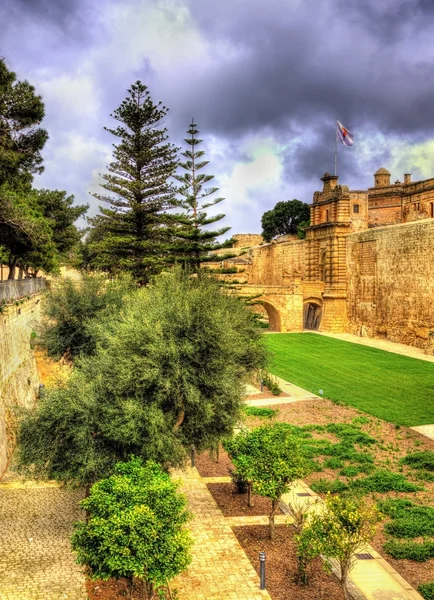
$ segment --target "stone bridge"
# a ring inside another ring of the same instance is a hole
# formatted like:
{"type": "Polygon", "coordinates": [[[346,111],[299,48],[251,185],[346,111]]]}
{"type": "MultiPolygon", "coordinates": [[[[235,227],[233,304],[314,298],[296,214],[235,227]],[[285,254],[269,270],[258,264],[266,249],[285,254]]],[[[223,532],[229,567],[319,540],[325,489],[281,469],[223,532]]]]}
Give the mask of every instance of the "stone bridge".
{"type": "Polygon", "coordinates": [[[258,285],[246,284],[233,287],[236,294],[240,296],[253,298],[265,308],[269,319],[270,326],[270,330],[285,332],[303,330],[303,295],[300,286],[294,284],[290,286],[264,286],[258,285]]]}

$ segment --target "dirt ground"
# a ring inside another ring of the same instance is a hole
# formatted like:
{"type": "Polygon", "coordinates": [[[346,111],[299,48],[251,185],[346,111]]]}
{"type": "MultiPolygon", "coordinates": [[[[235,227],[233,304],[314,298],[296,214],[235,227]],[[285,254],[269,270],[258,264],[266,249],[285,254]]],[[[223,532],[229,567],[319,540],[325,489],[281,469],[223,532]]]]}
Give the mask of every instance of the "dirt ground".
{"type": "MultiPolygon", "coordinates": [[[[384,494],[371,494],[366,497],[369,503],[385,497],[407,497],[424,504],[434,505],[434,482],[421,481],[417,479],[417,473],[408,467],[400,464],[401,459],[410,452],[429,450],[434,451],[434,441],[406,427],[398,427],[348,406],[339,406],[325,399],[320,401],[306,401],[272,406],[279,411],[273,420],[250,417],[245,417],[245,424],[250,428],[274,421],[285,422],[298,426],[314,424],[323,425],[330,423],[349,423],[356,417],[365,416],[370,421],[360,425],[361,429],[376,439],[377,443],[369,447],[369,451],[373,454],[376,467],[403,473],[409,480],[424,487],[423,491],[412,493],[403,493],[391,492],[384,494]]],[[[424,563],[418,563],[408,560],[395,560],[383,551],[383,545],[386,539],[383,529],[384,522],[379,527],[372,545],[408,582],[416,588],[422,583],[432,582],[434,578],[434,558],[424,563]]],[[[232,494],[230,484],[209,484],[209,489],[225,515],[258,514],[245,512],[244,495],[232,494]]],[[[207,454],[203,454],[197,457],[197,467],[202,476],[227,476],[232,465],[225,452],[221,450],[218,462],[207,454]]],[[[252,553],[253,563],[256,569],[258,542],[261,526],[238,528],[237,537],[244,535],[247,554],[252,553]]],[[[308,485],[321,478],[333,480],[337,478],[347,481],[345,477],[339,476],[337,470],[325,468],[320,472],[313,473],[304,479],[308,485]]],[[[290,597],[291,590],[272,597],[277,599],[290,597]]],[[[325,595],[312,595],[312,589],[305,598],[325,598],[330,592],[325,595]]],[[[294,597],[304,598],[298,586],[294,597]]],[[[266,506],[261,503],[257,509],[267,511],[266,506]]],[[[319,434],[336,442],[334,436],[319,434]]],[[[281,549],[282,554],[291,555],[290,551],[281,549]]],[[[339,597],[333,593],[331,597],[339,597]]]]}
{"type": "Polygon", "coordinates": [[[297,566],[294,539],[294,528],[286,525],[278,525],[275,530],[275,536],[273,540],[268,539],[268,526],[250,526],[234,527],[233,531],[255,569],[259,573],[259,551],[266,551],[266,589],[273,600],[286,600],[290,599],[305,600],[342,600],[344,596],[339,583],[334,575],[329,575],[323,570],[321,558],[313,562],[309,571],[309,581],[307,585],[301,585],[296,582],[296,576],[297,566]]]}

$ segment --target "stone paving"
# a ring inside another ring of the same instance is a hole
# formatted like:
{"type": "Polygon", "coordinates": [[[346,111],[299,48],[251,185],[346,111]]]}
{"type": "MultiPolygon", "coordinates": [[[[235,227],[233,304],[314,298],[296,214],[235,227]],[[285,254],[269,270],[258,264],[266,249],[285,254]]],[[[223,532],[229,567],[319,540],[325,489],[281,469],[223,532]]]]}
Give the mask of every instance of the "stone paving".
{"type": "Polygon", "coordinates": [[[0,484],[0,600],[87,600],[83,575],[73,556],[69,542],[73,522],[82,518],[77,502],[83,497],[82,491],[60,489],[54,485],[45,486],[40,484],[24,485],[9,479],[7,483],[0,484]]]}
{"type": "Polygon", "coordinates": [[[227,519],[222,514],[196,469],[174,472],[174,478],[182,480],[182,490],[188,496],[189,505],[194,517],[189,525],[194,541],[193,560],[188,570],[171,582],[171,589],[177,589],[180,600],[271,600],[268,592],[259,590],[259,578],[235,536],[227,519]]]}

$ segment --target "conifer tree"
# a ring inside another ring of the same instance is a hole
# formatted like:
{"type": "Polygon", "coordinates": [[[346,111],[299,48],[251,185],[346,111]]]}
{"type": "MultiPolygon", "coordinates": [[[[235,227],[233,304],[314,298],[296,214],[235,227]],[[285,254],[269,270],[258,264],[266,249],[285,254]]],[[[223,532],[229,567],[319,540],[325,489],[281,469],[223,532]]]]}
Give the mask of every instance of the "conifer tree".
{"type": "Polygon", "coordinates": [[[175,179],[181,183],[178,193],[182,197],[177,202],[177,206],[185,211],[180,214],[172,215],[175,225],[171,231],[174,240],[173,251],[175,260],[190,267],[194,271],[198,270],[201,263],[210,260],[215,260],[215,257],[209,256],[209,251],[231,246],[231,242],[217,243],[216,238],[227,232],[231,227],[223,227],[218,230],[210,230],[205,227],[223,219],[225,214],[208,216],[205,210],[223,201],[222,197],[206,200],[219,189],[215,187],[204,187],[215,176],[198,173],[210,162],[206,160],[201,160],[205,153],[202,149],[197,151],[197,147],[202,141],[195,136],[200,132],[193,120],[187,132],[191,136],[184,140],[189,147],[181,154],[186,160],[179,165],[187,172],[181,175],[175,175],[175,179]]]}
{"type": "Polygon", "coordinates": [[[146,86],[138,80],[128,91],[127,97],[112,115],[120,124],[114,129],[104,128],[120,141],[114,145],[114,160],[108,166],[108,173],[104,174],[102,188],[114,195],[94,194],[97,199],[106,203],[109,207],[100,207],[101,215],[97,217],[99,229],[105,233],[94,245],[95,265],[110,271],[128,270],[141,283],[148,281],[150,275],[159,271],[164,266],[167,247],[164,236],[165,211],[173,206],[175,189],[169,182],[177,166],[176,147],[167,142],[167,129],[161,126],[168,109],[160,103],[154,104],[146,86]]]}

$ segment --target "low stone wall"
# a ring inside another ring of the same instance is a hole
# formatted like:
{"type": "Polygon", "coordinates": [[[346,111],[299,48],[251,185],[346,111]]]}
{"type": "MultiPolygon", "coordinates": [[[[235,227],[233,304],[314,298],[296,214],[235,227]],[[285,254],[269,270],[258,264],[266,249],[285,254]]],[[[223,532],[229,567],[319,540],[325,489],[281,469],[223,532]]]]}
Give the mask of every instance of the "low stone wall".
{"type": "Polygon", "coordinates": [[[42,294],[36,294],[29,299],[7,306],[3,306],[0,313],[0,478],[6,468],[15,443],[17,416],[15,411],[19,407],[31,407],[35,400],[38,391],[39,381],[34,356],[30,344],[32,332],[40,317],[40,305],[42,294]]]}

